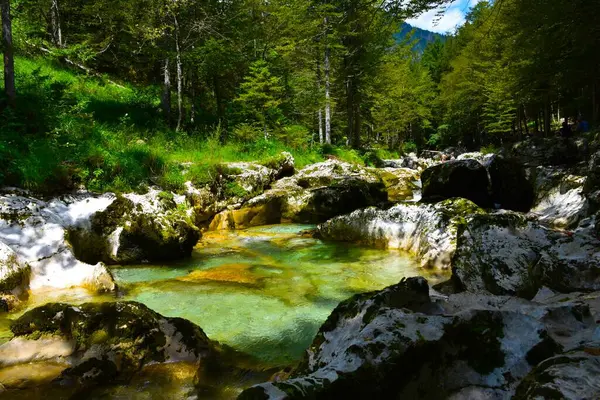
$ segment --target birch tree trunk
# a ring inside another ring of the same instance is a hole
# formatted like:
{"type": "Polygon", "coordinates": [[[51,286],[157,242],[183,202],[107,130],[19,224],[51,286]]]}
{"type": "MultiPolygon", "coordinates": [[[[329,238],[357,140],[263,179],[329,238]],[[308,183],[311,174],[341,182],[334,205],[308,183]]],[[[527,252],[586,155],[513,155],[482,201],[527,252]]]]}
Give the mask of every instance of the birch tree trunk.
{"type": "Polygon", "coordinates": [[[167,57],[164,62],[163,74],[164,78],[163,87],[162,99],[161,100],[163,110],[167,123],[170,123],[171,105],[171,84],[170,77],[169,60],[167,57]]]}
{"type": "Polygon", "coordinates": [[[182,73],[182,64],[180,48],[179,37],[179,27],[178,22],[176,17],[174,15],[175,33],[176,55],[177,84],[178,110],[178,118],[177,122],[176,131],[180,131],[183,119],[183,105],[182,90],[183,81],[182,73]]]}
{"type": "MultiPolygon", "coordinates": [[[[331,113],[330,90],[330,49],[327,43],[326,45],[325,50],[324,64],[325,84],[325,143],[331,144],[331,113]]],[[[325,21],[327,24],[327,17],[325,21]]]]}
{"type": "MultiPolygon", "coordinates": [[[[320,58],[320,54],[318,54],[316,61],[317,86],[318,102],[318,121],[319,141],[320,145],[324,143],[323,118],[322,113],[320,93],[321,95],[321,82],[322,84],[321,69],[319,60],[320,58]]],[[[320,50],[317,52],[320,53],[320,50]]]]}
{"type": "Polygon", "coordinates": [[[51,16],[51,20],[52,38],[54,43],[57,47],[61,48],[63,47],[63,43],[61,26],[59,6],[58,0],[53,0],[52,3],[50,12],[51,16]]]}
{"type": "Polygon", "coordinates": [[[12,36],[12,28],[10,10],[10,0],[0,0],[0,5],[2,17],[2,30],[3,42],[4,64],[4,80],[5,92],[8,99],[8,103],[11,107],[15,107],[16,97],[16,93],[14,71],[14,54],[12,36]]]}

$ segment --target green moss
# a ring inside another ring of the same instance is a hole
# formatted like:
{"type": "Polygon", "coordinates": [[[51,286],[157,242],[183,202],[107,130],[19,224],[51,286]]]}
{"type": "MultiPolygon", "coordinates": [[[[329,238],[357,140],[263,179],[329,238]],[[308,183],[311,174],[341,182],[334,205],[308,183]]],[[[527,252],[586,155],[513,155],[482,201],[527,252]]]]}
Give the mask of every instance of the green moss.
{"type": "MultiPolygon", "coordinates": [[[[15,266],[16,270],[9,275],[4,277],[4,279],[0,280],[0,292],[10,292],[16,288],[25,286],[28,284],[31,273],[31,269],[29,265],[23,267],[15,266]]],[[[18,262],[15,256],[14,263],[18,262]]],[[[11,261],[8,262],[11,263],[11,261]]]]}
{"type": "Polygon", "coordinates": [[[242,198],[248,195],[250,193],[244,189],[239,183],[235,182],[228,182],[225,186],[225,196],[229,198],[234,197],[238,197],[242,198]]]}

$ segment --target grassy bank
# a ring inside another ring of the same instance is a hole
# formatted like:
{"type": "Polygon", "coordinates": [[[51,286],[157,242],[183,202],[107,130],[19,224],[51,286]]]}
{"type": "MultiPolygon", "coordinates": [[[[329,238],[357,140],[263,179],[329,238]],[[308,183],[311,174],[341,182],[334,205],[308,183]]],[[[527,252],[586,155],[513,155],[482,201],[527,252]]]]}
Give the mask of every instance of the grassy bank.
{"type": "Polygon", "coordinates": [[[0,117],[0,186],[18,186],[38,192],[54,193],[69,190],[82,185],[93,191],[132,191],[149,184],[156,184],[172,190],[181,189],[186,179],[201,183],[209,179],[215,164],[232,161],[265,161],[284,151],[290,151],[294,155],[297,167],[321,161],[328,155],[352,162],[364,164],[369,157],[349,149],[330,147],[325,149],[306,138],[291,144],[275,139],[264,140],[259,133],[256,138],[222,141],[220,128],[205,128],[201,131],[176,132],[166,124],[160,110],[160,87],[137,88],[126,84],[115,84],[106,79],[86,76],[56,65],[46,60],[18,58],[16,62],[18,97],[18,104],[14,110],[3,107],[0,117]],[[180,172],[187,163],[189,172],[184,177],[180,172]]]}

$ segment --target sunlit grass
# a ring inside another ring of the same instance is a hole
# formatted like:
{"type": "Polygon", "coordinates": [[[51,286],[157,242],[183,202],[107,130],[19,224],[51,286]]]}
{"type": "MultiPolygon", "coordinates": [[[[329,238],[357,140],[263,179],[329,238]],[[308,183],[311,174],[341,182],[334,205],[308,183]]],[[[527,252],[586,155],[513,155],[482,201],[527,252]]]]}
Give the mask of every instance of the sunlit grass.
{"type": "MultiPolygon", "coordinates": [[[[94,191],[123,191],[142,190],[149,185],[156,184],[172,190],[181,190],[186,180],[203,183],[217,164],[236,161],[252,161],[265,162],[286,150],[293,154],[297,169],[330,157],[353,163],[365,165],[364,154],[350,149],[319,145],[301,140],[283,143],[276,139],[288,140],[291,132],[308,132],[305,128],[294,125],[282,128],[282,133],[265,140],[260,131],[250,140],[232,139],[223,144],[220,129],[207,127],[203,132],[176,132],[166,124],[160,110],[160,88],[151,86],[140,88],[78,73],[44,59],[16,58],[16,76],[19,92],[17,108],[13,110],[6,108],[0,114],[0,185],[14,185],[41,192],[60,192],[82,186],[94,191]]],[[[252,133],[252,127],[244,126],[247,132],[252,133]]]]}

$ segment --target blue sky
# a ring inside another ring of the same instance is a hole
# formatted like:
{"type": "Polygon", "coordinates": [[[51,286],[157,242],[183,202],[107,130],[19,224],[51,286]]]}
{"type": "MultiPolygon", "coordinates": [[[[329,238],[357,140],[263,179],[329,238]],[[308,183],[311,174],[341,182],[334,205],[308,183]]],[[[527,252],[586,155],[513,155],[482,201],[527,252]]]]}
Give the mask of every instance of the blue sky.
{"type": "Polygon", "coordinates": [[[440,33],[454,32],[457,26],[464,24],[465,20],[465,16],[469,9],[482,0],[456,0],[441,9],[444,10],[444,14],[441,19],[437,17],[437,10],[428,11],[417,18],[408,20],[406,22],[416,27],[440,33]]]}

